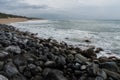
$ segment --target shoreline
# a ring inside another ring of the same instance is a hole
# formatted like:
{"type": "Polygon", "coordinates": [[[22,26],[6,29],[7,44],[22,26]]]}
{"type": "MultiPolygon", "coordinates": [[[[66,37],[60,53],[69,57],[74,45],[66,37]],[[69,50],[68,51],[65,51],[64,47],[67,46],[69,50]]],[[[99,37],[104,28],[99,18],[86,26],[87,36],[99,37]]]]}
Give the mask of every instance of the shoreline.
{"type": "Polygon", "coordinates": [[[3,18],[1,19],[0,20],[0,24],[7,24],[15,22],[21,22],[28,21],[28,19],[26,18],[3,18]]]}
{"type": "Polygon", "coordinates": [[[60,42],[60,44],[58,41],[51,39],[42,39],[38,37],[36,37],[36,35],[30,32],[24,32],[20,31],[13,26],[7,25],[1,25],[0,23],[0,66],[3,66],[1,67],[0,68],[0,79],[8,80],[40,80],[38,79],[45,80],[87,80],[85,79],[92,80],[100,80],[98,79],[105,80],[119,80],[120,78],[120,60],[114,57],[108,57],[110,58],[102,57],[101,57],[97,59],[96,56],[97,53],[91,48],[85,50],[81,50],[80,48],[69,45],[68,44],[64,42],[60,42]]]}
{"type": "Polygon", "coordinates": [[[1,18],[0,20],[0,24],[8,24],[18,22],[22,22],[32,20],[44,20],[42,19],[38,19],[32,18],[34,19],[30,18],[31,19],[27,18],[1,18]]]}

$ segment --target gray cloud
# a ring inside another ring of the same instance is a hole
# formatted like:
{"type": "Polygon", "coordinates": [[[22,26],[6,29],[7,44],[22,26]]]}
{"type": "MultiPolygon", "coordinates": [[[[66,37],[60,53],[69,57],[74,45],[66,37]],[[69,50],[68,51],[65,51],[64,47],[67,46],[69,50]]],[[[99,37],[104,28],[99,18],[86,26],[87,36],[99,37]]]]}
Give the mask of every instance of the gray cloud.
{"type": "Polygon", "coordinates": [[[20,2],[16,0],[0,0],[0,9],[8,10],[12,9],[10,10],[19,9],[17,10],[22,9],[45,9],[49,7],[46,5],[32,5],[25,3],[20,2]]]}
{"type": "Polygon", "coordinates": [[[0,10],[1,12],[5,12],[7,13],[20,15],[36,17],[55,18],[73,18],[88,19],[86,18],[95,19],[95,18],[102,19],[120,19],[120,7],[119,9],[120,5],[120,1],[116,0],[98,0],[100,1],[96,0],[54,0],[53,2],[49,0],[0,0],[0,10]]]}

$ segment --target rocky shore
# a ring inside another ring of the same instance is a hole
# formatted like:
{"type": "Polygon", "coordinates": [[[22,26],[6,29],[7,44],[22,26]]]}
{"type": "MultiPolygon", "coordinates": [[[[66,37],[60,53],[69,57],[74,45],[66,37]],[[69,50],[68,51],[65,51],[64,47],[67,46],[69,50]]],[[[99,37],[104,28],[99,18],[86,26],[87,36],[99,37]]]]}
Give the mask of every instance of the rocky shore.
{"type": "Polygon", "coordinates": [[[41,39],[37,37],[36,36],[35,34],[27,32],[22,32],[12,26],[4,25],[0,25],[0,80],[120,80],[120,60],[114,57],[108,57],[110,58],[102,57],[101,57],[97,59],[96,55],[101,49],[94,50],[94,47],[86,49],[87,50],[81,50],[80,48],[69,45],[64,42],[57,42],[56,40],[50,39],[41,39]]]}

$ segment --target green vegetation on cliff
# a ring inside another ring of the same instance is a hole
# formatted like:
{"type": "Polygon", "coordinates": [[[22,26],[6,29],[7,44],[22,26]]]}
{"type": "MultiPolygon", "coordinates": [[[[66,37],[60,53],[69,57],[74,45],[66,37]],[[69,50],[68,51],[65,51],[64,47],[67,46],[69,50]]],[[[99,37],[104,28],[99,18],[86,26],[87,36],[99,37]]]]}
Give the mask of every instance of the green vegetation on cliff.
{"type": "Polygon", "coordinates": [[[44,19],[42,18],[36,18],[23,16],[16,15],[3,13],[0,12],[0,18],[21,18],[34,19],[44,19]]]}
{"type": "Polygon", "coordinates": [[[13,15],[11,14],[1,13],[0,11],[0,18],[28,18],[24,16],[13,15]]]}

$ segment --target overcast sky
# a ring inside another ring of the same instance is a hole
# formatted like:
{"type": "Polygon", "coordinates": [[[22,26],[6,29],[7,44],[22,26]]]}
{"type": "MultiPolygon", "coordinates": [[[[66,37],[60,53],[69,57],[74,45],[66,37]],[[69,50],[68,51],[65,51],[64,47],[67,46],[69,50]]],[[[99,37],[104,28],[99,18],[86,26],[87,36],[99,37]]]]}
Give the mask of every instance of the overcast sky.
{"type": "Polygon", "coordinates": [[[88,19],[120,19],[120,0],[0,0],[0,12],[3,12],[15,14],[29,16],[35,17],[50,18],[69,18],[88,19]]]}

